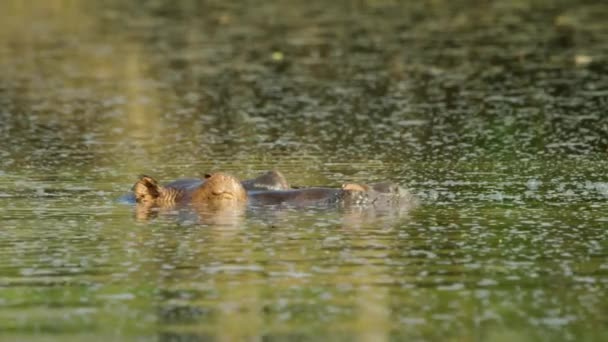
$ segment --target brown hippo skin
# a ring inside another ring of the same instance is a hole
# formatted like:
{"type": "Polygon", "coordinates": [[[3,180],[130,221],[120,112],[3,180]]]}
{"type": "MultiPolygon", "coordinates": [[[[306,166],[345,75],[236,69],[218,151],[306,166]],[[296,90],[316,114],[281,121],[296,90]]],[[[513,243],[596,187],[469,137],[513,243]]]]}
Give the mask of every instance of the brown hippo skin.
{"type": "MultiPolygon", "coordinates": [[[[156,204],[174,204],[182,202],[187,202],[191,194],[204,184],[206,180],[197,178],[181,179],[174,181],[162,186],[153,178],[145,175],[142,175],[132,188],[133,193],[123,197],[122,200],[126,202],[148,203],[159,202],[156,204]]],[[[257,190],[286,190],[290,188],[283,174],[278,171],[272,170],[264,173],[255,178],[241,182],[242,186],[248,191],[257,190]]],[[[205,178],[209,178],[213,175],[206,175],[205,178]]]]}
{"type": "Polygon", "coordinates": [[[195,203],[218,202],[247,202],[247,193],[241,182],[235,178],[227,174],[221,173],[215,173],[206,176],[206,180],[195,185],[189,180],[179,180],[168,184],[164,186],[159,186],[156,180],[148,176],[142,176],[138,182],[133,186],[133,191],[138,203],[144,203],[153,202],[160,204],[195,203]]]}
{"type": "Polygon", "coordinates": [[[190,203],[199,204],[208,202],[219,203],[247,203],[252,206],[290,206],[297,207],[334,205],[343,206],[410,206],[415,203],[415,199],[410,193],[398,186],[389,182],[366,185],[350,183],[338,188],[317,187],[298,189],[289,189],[284,177],[277,171],[270,171],[252,180],[240,182],[235,178],[227,174],[219,173],[208,175],[205,181],[193,179],[178,180],[161,187],[152,177],[144,176],[132,187],[134,192],[137,202],[166,207],[190,203]]]}

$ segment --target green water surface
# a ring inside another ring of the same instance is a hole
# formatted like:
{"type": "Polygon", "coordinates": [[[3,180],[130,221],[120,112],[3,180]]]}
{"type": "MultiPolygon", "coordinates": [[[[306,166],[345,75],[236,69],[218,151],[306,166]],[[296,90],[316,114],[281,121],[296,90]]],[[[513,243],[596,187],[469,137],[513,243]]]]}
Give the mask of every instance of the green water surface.
{"type": "Polygon", "coordinates": [[[386,0],[328,1],[27,1],[0,1],[0,340],[13,341],[242,341],[608,341],[608,3],[601,1],[394,1],[386,0]],[[268,169],[279,169],[296,186],[338,186],[346,182],[394,181],[416,193],[423,205],[407,212],[356,212],[306,209],[249,211],[233,224],[183,218],[177,213],[162,213],[150,220],[138,219],[135,207],[118,202],[142,172],[166,181],[221,170],[246,179],[268,169]]]}

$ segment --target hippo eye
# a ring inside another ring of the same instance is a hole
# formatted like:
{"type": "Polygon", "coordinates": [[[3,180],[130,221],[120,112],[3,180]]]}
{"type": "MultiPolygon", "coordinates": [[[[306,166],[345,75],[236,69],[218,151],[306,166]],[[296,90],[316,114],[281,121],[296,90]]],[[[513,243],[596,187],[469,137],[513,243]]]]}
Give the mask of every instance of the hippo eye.
{"type": "Polygon", "coordinates": [[[212,175],[210,174],[205,174],[204,177],[206,179],[210,178],[212,175]]]}

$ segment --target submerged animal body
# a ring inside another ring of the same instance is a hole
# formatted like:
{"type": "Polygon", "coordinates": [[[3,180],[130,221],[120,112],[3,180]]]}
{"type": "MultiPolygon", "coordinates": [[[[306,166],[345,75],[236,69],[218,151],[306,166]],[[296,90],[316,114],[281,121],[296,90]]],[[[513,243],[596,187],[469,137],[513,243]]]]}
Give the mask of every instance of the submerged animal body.
{"type": "Polygon", "coordinates": [[[207,175],[205,179],[180,179],[161,186],[154,178],[143,175],[134,185],[132,189],[135,199],[139,203],[154,203],[158,205],[169,205],[192,202],[199,202],[205,200],[210,200],[214,198],[207,195],[210,193],[217,192],[221,192],[228,188],[230,191],[224,193],[224,197],[228,197],[228,193],[238,194],[234,198],[240,201],[246,201],[247,196],[245,191],[264,190],[274,190],[289,189],[289,186],[284,176],[279,171],[269,171],[255,178],[241,182],[229,175],[222,173],[218,173],[207,175]]]}
{"type": "Polygon", "coordinates": [[[352,183],[348,183],[339,188],[313,187],[309,188],[274,191],[253,191],[249,193],[249,201],[251,205],[258,206],[271,205],[304,207],[305,206],[338,206],[343,207],[366,206],[409,205],[414,204],[415,199],[409,192],[395,184],[389,183],[381,183],[366,185],[352,183]]]}
{"type": "Polygon", "coordinates": [[[221,203],[246,203],[252,206],[306,207],[313,206],[380,206],[395,205],[399,206],[415,204],[415,199],[409,192],[395,184],[386,182],[368,185],[349,183],[337,188],[316,187],[297,189],[290,189],[285,177],[279,171],[270,171],[254,179],[241,182],[229,175],[221,173],[209,175],[206,180],[192,179],[184,179],[175,181],[162,186],[154,179],[148,176],[142,176],[133,188],[137,202],[164,207],[190,203],[199,204],[208,202],[221,203]]]}

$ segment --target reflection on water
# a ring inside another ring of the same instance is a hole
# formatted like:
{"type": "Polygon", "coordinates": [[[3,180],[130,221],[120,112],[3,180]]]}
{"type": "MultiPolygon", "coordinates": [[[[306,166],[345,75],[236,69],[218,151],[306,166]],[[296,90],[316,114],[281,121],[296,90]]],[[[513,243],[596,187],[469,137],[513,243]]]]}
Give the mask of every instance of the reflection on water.
{"type": "Polygon", "coordinates": [[[607,180],[608,127],[606,123],[608,6],[602,2],[534,1],[489,2],[467,1],[300,1],[285,3],[202,1],[7,1],[0,2],[0,323],[0,339],[32,341],[53,338],[68,340],[155,338],[162,340],[449,340],[608,340],[607,180]],[[203,224],[189,212],[159,212],[156,220],[140,222],[131,207],[116,202],[142,172],[173,180],[222,169],[244,179],[271,168],[279,169],[297,186],[338,186],[345,182],[371,183],[388,179],[410,188],[422,199],[423,206],[409,213],[327,210],[250,210],[221,224],[203,224]]]}

